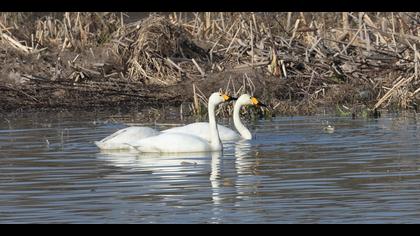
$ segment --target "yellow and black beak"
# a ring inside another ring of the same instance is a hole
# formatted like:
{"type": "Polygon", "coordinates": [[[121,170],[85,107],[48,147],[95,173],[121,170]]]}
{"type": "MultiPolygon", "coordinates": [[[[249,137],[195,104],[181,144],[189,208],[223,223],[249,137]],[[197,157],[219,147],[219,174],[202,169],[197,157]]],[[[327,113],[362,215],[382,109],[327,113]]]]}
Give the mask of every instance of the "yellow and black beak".
{"type": "Polygon", "coordinates": [[[266,107],[268,106],[262,103],[257,99],[255,97],[251,97],[251,100],[252,104],[258,107],[266,107]]]}
{"type": "Polygon", "coordinates": [[[234,100],[238,100],[236,99],[238,98],[230,96],[225,94],[223,94],[223,98],[225,102],[226,102],[234,100]]]}

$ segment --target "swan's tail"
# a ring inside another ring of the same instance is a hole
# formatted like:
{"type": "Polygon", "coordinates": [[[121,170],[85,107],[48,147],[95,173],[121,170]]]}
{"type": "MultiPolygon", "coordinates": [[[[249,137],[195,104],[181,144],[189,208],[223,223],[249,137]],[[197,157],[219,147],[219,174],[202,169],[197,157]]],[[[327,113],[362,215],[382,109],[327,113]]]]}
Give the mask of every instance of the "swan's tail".
{"type": "Polygon", "coordinates": [[[109,136],[104,138],[105,139],[100,140],[100,142],[105,142],[109,140],[114,138],[115,137],[120,135],[126,132],[127,132],[127,128],[120,130],[114,133],[109,136]]]}
{"type": "Polygon", "coordinates": [[[104,143],[101,141],[94,141],[94,143],[98,148],[102,149],[106,148],[104,146],[104,143]]]}

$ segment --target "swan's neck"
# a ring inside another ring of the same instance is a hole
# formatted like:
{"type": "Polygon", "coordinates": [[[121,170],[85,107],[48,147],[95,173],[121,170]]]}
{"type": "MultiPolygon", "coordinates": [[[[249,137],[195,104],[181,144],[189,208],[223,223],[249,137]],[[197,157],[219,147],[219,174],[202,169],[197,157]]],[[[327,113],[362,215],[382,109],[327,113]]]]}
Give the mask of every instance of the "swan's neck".
{"type": "Polygon", "coordinates": [[[234,110],[233,118],[234,122],[234,125],[237,130],[244,139],[252,139],[252,135],[250,131],[245,127],[241,121],[240,116],[240,110],[242,106],[239,101],[235,103],[234,110]]]}
{"type": "Polygon", "coordinates": [[[222,150],[222,144],[220,140],[219,135],[218,129],[215,116],[215,105],[211,103],[210,103],[208,107],[209,122],[210,134],[210,142],[211,148],[213,151],[222,150]]]}

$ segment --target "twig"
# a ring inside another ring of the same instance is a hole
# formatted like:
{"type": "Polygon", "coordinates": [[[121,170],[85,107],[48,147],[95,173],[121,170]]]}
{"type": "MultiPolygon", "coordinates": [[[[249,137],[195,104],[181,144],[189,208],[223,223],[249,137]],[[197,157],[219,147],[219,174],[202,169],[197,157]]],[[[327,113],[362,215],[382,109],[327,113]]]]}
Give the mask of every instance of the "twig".
{"type": "Polygon", "coordinates": [[[249,24],[250,26],[250,33],[251,41],[250,39],[251,43],[250,41],[251,47],[251,65],[254,66],[254,41],[253,37],[254,39],[253,34],[252,24],[251,20],[249,24]]]}
{"type": "Polygon", "coordinates": [[[271,62],[268,61],[264,61],[262,62],[254,63],[254,65],[249,65],[251,64],[247,63],[240,65],[235,66],[234,69],[238,69],[249,68],[249,67],[251,68],[256,66],[260,66],[267,65],[271,62]]]}
{"type": "Polygon", "coordinates": [[[290,29],[290,25],[292,12],[288,12],[287,15],[286,30],[289,31],[290,29]]]}
{"type": "Polygon", "coordinates": [[[294,38],[299,25],[300,19],[297,19],[295,23],[294,29],[292,35],[292,36],[289,41],[288,44],[290,46],[294,38]]]}
{"type": "Polygon", "coordinates": [[[355,40],[362,29],[362,27],[359,27],[359,28],[353,37],[350,41],[340,52],[340,54],[341,54],[346,51],[349,46],[352,45],[355,40]]]}
{"type": "Polygon", "coordinates": [[[205,76],[205,72],[204,72],[195,60],[196,59],[192,59],[192,61],[197,68],[201,75],[202,76],[204,77],[205,76]]]}
{"type": "Polygon", "coordinates": [[[287,73],[285,65],[284,60],[280,60],[281,67],[284,75],[285,80],[287,77],[287,73]]]}
{"type": "Polygon", "coordinates": [[[185,71],[170,59],[171,58],[166,58],[167,63],[168,62],[179,70],[179,71],[183,72],[185,71]]]}
{"type": "Polygon", "coordinates": [[[236,38],[236,37],[239,32],[241,28],[238,28],[238,29],[235,34],[230,43],[228,46],[228,47],[225,52],[226,54],[228,52],[231,47],[231,46],[233,42],[236,38]]]}
{"type": "MultiPolygon", "coordinates": [[[[414,76],[411,76],[411,77],[404,79],[399,80],[382,98],[375,104],[374,109],[376,109],[385,101],[392,95],[395,90],[404,84],[408,83],[412,78],[413,80],[414,76]]],[[[397,78],[397,80],[401,78],[401,76],[397,78]]]]}
{"type": "Polygon", "coordinates": [[[13,47],[24,52],[29,54],[32,53],[37,53],[42,51],[44,50],[48,48],[41,48],[43,49],[35,50],[34,48],[23,45],[21,43],[4,33],[1,33],[1,37],[7,41],[13,47]]]}

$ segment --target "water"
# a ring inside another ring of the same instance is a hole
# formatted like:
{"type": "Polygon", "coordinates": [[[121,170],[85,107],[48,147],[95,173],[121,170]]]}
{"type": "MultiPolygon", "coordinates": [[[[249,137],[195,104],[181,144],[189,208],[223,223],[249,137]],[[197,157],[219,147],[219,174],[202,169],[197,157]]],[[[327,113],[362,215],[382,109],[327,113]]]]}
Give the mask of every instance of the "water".
{"type": "Polygon", "coordinates": [[[283,117],[268,121],[259,121],[248,125],[256,135],[255,140],[225,144],[224,154],[195,154],[184,156],[169,155],[165,156],[139,155],[124,152],[102,153],[92,143],[125,126],[116,122],[105,122],[106,114],[40,114],[0,118],[0,223],[420,223],[420,165],[419,144],[420,136],[418,119],[415,115],[399,116],[389,115],[379,119],[352,119],[323,116],[301,117],[283,117]],[[335,126],[335,133],[325,133],[322,128],[327,120],[335,126]]]}

